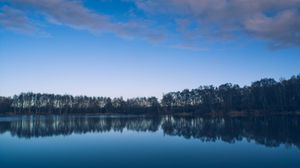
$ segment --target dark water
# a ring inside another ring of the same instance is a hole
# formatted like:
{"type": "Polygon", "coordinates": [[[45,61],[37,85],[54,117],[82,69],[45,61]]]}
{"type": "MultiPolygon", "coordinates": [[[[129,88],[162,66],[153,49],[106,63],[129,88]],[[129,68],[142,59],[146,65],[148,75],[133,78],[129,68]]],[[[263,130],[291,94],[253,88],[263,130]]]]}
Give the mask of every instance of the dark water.
{"type": "Polygon", "coordinates": [[[23,167],[37,168],[82,167],[152,167],[173,167],[226,167],[269,167],[300,168],[300,117],[281,117],[231,118],[172,117],[168,116],[154,118],[150,117],[90,116],[19,116],[17,117],[0,117],[0,168],[23,167]]]}

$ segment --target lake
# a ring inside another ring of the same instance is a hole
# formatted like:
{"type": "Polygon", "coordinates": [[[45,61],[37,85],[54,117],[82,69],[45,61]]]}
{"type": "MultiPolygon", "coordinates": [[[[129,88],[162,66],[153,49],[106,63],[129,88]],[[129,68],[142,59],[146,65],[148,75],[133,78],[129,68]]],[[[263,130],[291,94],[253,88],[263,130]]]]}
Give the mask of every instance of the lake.
{"type": "Polygon", "coordinates": [[[218,118],[162,116],[158,117],[140,116],[95,116],[91,115],[85,116],[67,116],[45,115],[43,116],[0,116],[0,168],[25,167],[35,168],[86,167],[147,167],[151,168],[160,167],[198,167],[246,167],[264,167],[300,168],[300,117],[252,117],[218,118]]]}

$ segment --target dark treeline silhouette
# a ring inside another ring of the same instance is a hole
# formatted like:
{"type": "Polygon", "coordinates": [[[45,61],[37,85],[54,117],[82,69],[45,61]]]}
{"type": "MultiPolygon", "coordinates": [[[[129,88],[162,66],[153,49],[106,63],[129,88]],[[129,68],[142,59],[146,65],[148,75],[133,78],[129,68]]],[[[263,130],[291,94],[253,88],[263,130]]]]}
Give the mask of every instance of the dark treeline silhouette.
{"type": "Polygon", "coordinates": [[[174,113],[179,112],[191,112],[196,113],[219,112],[224,113],[232,111],[256,112],[264,113],[291,112],[300,111],[300,75],[294,76],[287,80],[282,80],[278,82],[273,79],[263,79],[259,81],[253,82],[251,86],[240,87],[239,85],[234,85],[229,83],[218,86],[220,87],[209,86],[205,86],[190,90],[184,90],[180,92],[172,92],[164,95],[161,104],[166,109],[174,113]]]}
{"type": "Polygon", "coordinates": [[[155,97],[141,97],[124,100],[123,98],[96,97],[61,95],[33,93],[22,93],[13,97],[0,97],[0,113],[6,113],[8,112],[16,114],[59,114],[92,113],[108,113],[131,114],[164,114],[179,113],[202,114],[226,114],[229,112],[247,112],[251,114],[257,113],[262,114],[275,114],[273,113],[289,114],[300,111],[300,74],[287,80],[276,81],[273,79],[264,79],[254,82],[249,86],[240,87],[239,85],[234,85],[229,83],[218,86],[220,87],[208,86],[200,86],[199,88],[190,90],[186,89],[181,91],[164,94],[161,102],[155,97]]]}
{"type": "Polygon", "coordinates": [[[230,143],[234,143],[245,139],[271,147],[276,147],[282,144],[289,145],[294,145],[300,147],[300,118],[298,117],[283,116],[263,117],[239,117],[229,118],[191,117],[166,116],[148,117],[142,117],[132,116],[128,117],[112,116],[102,117],[104,116],[72,115],[24,115],[22,116],[8,117],[0,119],[0,134],[2,133],[9,132],[12,136],[16,136],[20,138],[30,138],[61,135],[67,136],[73,134],[80,134],[92,132],[102,133],[111,131],[120,132],[128,130],[142,132],[156,132],[160,129],[162,129],[165,135],[174,136],[180,136],[189,139],[191,138],[198,139],[204,142],[208,141],[213,142],[219,140],[230,143]]]}

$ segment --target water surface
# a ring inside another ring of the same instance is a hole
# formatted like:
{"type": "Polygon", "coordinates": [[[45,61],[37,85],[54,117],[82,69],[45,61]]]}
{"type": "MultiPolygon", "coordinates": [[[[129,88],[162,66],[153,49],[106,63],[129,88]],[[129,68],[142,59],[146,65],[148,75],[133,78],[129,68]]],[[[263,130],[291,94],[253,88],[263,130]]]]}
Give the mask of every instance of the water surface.
{"type": "Polygon", "coordinates": [[[300,168],[300,118],[294,117],[213,118],[163,116],[159,117],[125,116],[23,116],[9,117],[1,116],[0,121],[0,167],[29,167],[33,168],[48,167],[146,167],[217,167],[277,167],[300,168]]]}

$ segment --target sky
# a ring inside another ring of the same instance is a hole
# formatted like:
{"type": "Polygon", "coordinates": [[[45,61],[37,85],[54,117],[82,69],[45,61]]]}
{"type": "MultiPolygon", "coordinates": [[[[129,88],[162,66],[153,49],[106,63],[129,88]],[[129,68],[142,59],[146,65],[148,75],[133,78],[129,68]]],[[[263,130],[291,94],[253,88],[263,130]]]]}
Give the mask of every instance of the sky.
{"type": "Polygon", "coordinates": [[[32,92],[79,95],[117,97],[121,96],[125,98],[145,96],[156,96],[160,98],[166,92],[197,88],[201,85],[218,85],[229,82],[243,86],[262,78],[289,78],[293,75],[300,75],[300,0],[50,0],[0,0],[0,96],[10,96],[24,92],[32,92]]]}

